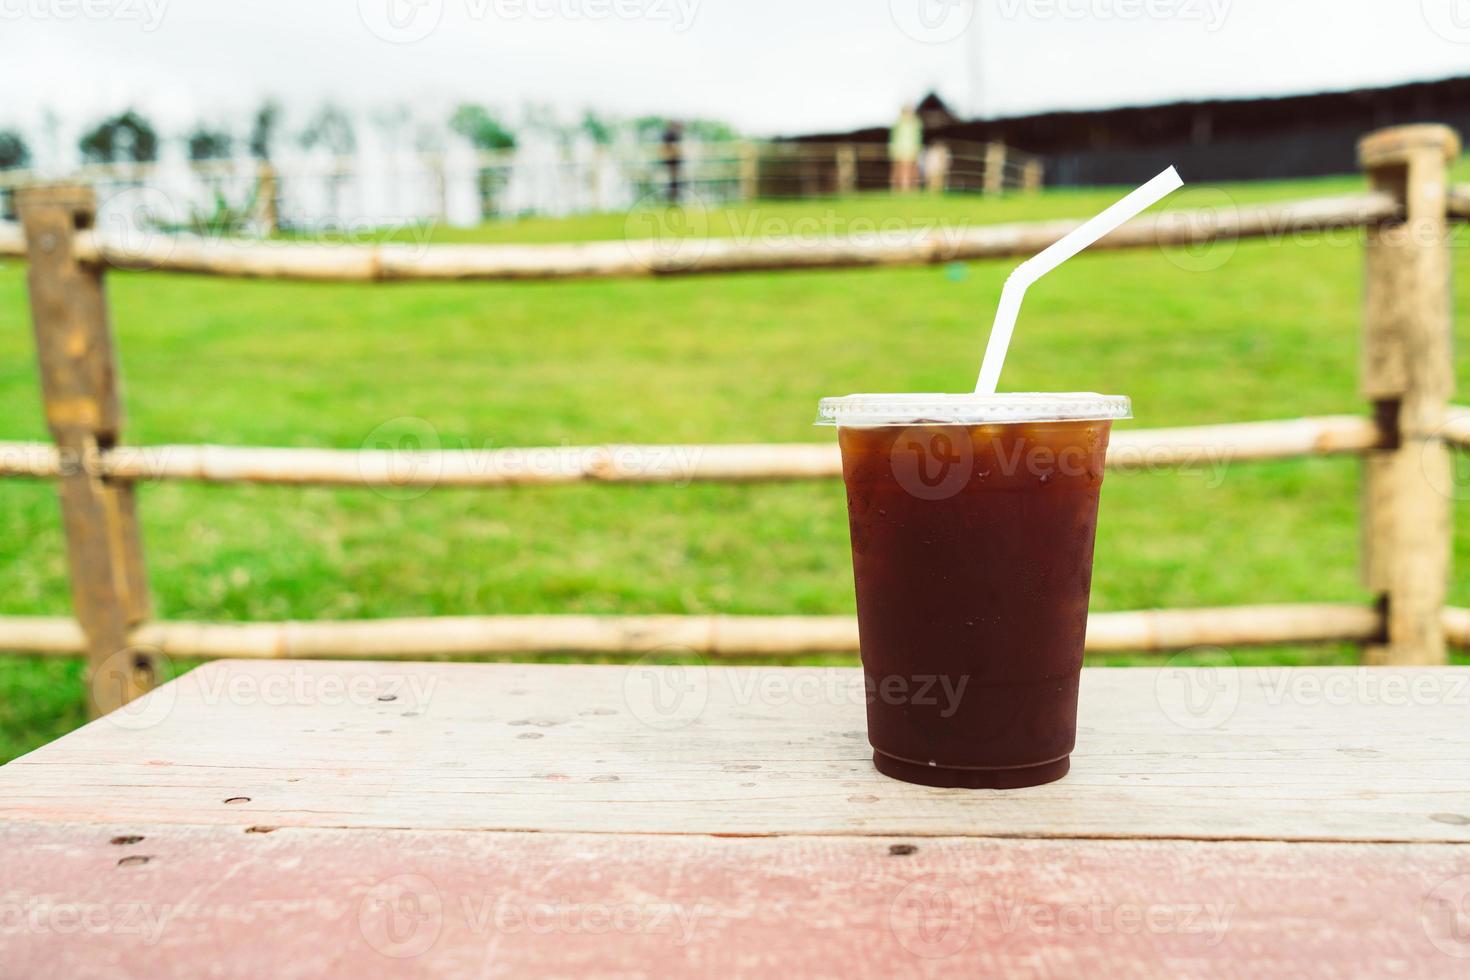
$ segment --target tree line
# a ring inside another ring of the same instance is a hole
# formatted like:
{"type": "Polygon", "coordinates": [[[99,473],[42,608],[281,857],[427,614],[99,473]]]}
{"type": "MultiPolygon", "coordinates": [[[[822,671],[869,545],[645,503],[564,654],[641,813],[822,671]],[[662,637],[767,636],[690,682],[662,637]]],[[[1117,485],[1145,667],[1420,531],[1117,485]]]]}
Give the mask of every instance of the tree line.
{"type": "MultiPolygon", "coordinates": [[[[410,146],[422,153],[442,152],[444,128],[468,141],[475,149],[490,151],[515,149],[523,133],[535,131],[551,136],[566,145],[581,137],[598,146],[609,146],[625,133],[640,142],[658,142],[673,121],[657,114],[619,120],[588,109],[576,121],[566,122],[548,106],[527,105],[516,124],[504,114],[480,103],[461,103],[439,126],[417,119],[406,104],[375,111],[367,117],[386,142],[395,146],[410,146]]],[[[288,131],[283,107],[272,99],[261,104],[242,129],[200,122],[181,137],[188,160],[196,162],[234,158],[241,147],[254,159],[268,163],[289,140],[308,152],[320,149],[335,157],[351,156],[357,150],[357,120],[342,107],[327,102],[314,111],[300,128],[288,131]]],[[[158,160],[162,138],[154,125],[143,113],[131,108],[99,121],[80,136],[77,146],[83,164],[146,164],[158,160]]],[[[35,155],[20,129],[0,129],[0,170],[30,167],[35,155]]],[[[684,139],[715,141],[733,139],[737,134],[729,125],[711,119],[680,120],[684,139]]]]}

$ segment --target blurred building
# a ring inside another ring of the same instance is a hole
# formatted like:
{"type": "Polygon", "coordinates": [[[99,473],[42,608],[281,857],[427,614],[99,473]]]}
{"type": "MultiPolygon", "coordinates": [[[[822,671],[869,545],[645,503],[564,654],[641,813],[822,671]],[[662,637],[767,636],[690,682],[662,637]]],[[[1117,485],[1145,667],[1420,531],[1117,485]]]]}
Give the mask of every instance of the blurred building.
{"type": "MultiPolygon", "coordinates": [[[[1378,127],[1417,122],[1441,122],[1470,134],[1470,76],[1384,87],[1271,98],[1216,100],[1041,114],[969,121],[959,119],[933,92],[919,104],[927,141],[999,142],[1043,157],[1047,185],[1129,184],[1172,163],[1191,181],[1254,180],[1351,173],[1357,170],[1355,147],[1359,136],[1378,127]]],[[[888,138],[886,125],[852,131],[794,136],[800,142],[883,142],[888,138]]]]}

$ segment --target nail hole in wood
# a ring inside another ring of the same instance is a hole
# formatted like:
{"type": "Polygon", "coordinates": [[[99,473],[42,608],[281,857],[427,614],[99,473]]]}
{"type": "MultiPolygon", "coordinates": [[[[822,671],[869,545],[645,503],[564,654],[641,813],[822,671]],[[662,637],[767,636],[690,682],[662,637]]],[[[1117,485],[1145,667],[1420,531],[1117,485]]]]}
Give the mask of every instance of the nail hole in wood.
{"type": "Polygon", "coordinates": [[[395,701],[398,697],[394,694],[385,694],[377,696],[377,700],[381,702],[388,702],[395,701]]]}
{"type": "Polygon", "coordinates": [[[242,796],[238,796],[225,799],[223,802],[226,804],[241,804],[251,802],[251,798],[242,796]]]}
{"type": "Polygon", "coordinates": [[[120,846],[127,846],[136,844],[146,839],[140,835],[123,835],[115,837],[110,840],[110,844],[120,846]]]}
{"type": "Polygon", "coordinates": [[[141,855],[130,855],[119,860],[116,864],[120,867],[140,866],[146,864],[151,860],[151,856],[141,855]]]}
{"type": "Polygon", "coordinates": [[[252,826],[245,829],[245,833],[250,834],[266,834],[274,832],[277,828],[268,826],[252,826]]]}
{"type": "Polygon", "coordinates": [[[910,844],[894,844],[889,846],[889,854],[893,856],[905,856],[914,854],[918,849],[916,845],[910,844]]]}

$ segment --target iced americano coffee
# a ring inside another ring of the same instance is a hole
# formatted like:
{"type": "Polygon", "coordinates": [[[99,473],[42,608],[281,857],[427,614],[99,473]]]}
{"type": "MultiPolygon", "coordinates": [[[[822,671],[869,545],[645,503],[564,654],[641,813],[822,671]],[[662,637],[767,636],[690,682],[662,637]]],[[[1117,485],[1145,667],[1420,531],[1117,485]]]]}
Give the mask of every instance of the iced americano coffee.
{"type": "Polygon", "coordinates": [[[1011,788],[1047,783],[1066,774],[1075,738],[1078,686],[1085,636],[1098,505],[1112,420],[1130,416],[1128,399],[1089,393],[976,395],[856,395],[821,401],[821,422],[837,426],[847,493],[862,661],[867,690],[869,738],[878,770],[897,779],[937,786],[1011,788]]]}

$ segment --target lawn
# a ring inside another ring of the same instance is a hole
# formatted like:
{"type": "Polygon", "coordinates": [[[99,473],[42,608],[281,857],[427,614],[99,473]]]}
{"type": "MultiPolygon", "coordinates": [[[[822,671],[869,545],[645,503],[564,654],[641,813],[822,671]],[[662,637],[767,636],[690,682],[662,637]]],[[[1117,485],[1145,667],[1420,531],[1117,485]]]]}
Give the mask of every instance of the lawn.
{"type": "MultiPolygon", "coordinates": [[[[854,391],[963,390],[972,384],[986,327],[1011,261],[952,266],[560,283],[349,285],[230,281],[157,274],[110,274],[109,288],[126,389],[130,441],[358,448],[381,425],[406,417],[427,420],[444,448],[630,442],[812,441],[832,437],[812,425],[817,397],[854,391]]],[[[853,609],[843,496],[836,482],[750,486],[571,487],[480,492],[440,489],[407,501],[369,491],[145,485],[140,505],[157,614],[165,618],[223,620],[513,613],[848,613],[853,609]]],[[[1363,259],[1355,234],[1331,238],[1240,243],[1198,253],[1149,250],[1084,256],[1031,291],[1007,368],[1005,387],[1129,393],[1141,427],[1363,411],[1355,386],[1363,259]]],[[[1112,474],[1105,489],[1093,595],[1096,610],[1277,601],[1366,601],[1357,579],[1357,465],[1352,459],[1318,459],[1200,471],[1112,474]]],[[[697,217],[701,234],[763,234],[1087,216],[1117,196],[1105,190],[998,199],[872,196],[712,210],[697,217]]],[[[55,489],[47,483],[0,481],[0,614],[65,615],[70,607],[55,489]]],[[[82,719],[79,662],[0,657],[0,761],[74,728],[82,719]]],[[[0,265],[0,439],[44,439],[21,264],[0,265]]],[[[637,214],[509,222],[471,231],[437,229],[437,241],[551,241],[618,237],[647,230],[637,214]]],[[[1188,190],[1172,206],[1208,205],[1355,191],[1360,180],[1340,179],[1188,190]]],[[[1351,662],[1350,647],[1235,651],[1240,663],[1351,662]]],[[[1470,522],[1461,506],[1455,555],[1470,558],[1470,522]]],[[[1470,579],[1452,583],[1453,601],[1470,605],[1470,579]]],[[[1468,310],[1461,292],[1457,327],[1463,352],[1468,310]]],[[[1456,248],[1456,275],[1470,276],[1466,249],[1456,248]]]]}

